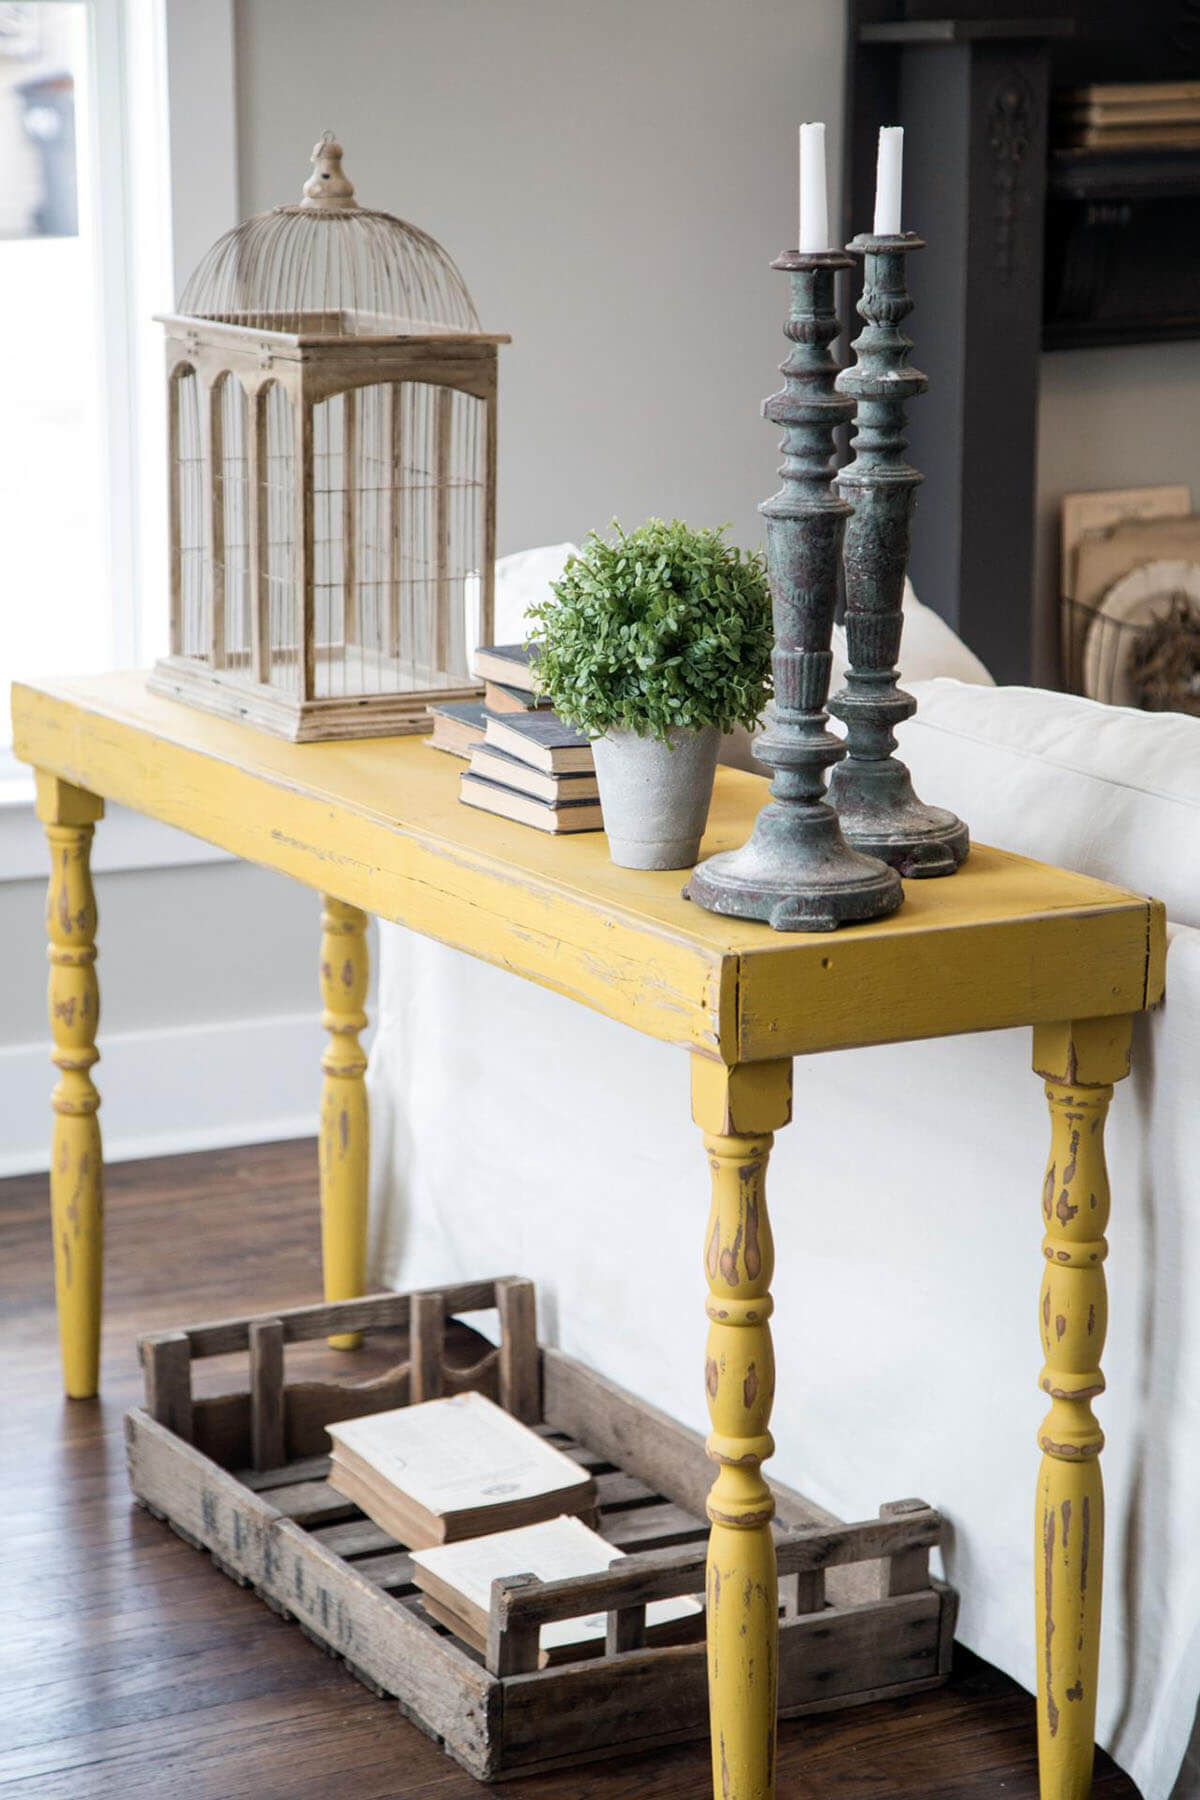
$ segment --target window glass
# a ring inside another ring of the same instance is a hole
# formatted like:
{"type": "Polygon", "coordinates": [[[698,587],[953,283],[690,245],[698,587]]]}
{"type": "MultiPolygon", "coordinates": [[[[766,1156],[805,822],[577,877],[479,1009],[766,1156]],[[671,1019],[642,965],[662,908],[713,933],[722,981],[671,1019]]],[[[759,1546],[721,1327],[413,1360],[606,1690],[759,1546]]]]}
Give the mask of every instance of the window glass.
{"type": "Polygon", "coordinates": [[[111,659],[112,622],[105,509],[107,491],[101,409],[101,309],[94,198],[88,173],[91,109],[88,7],[79,0],[43,0],[37,4],[0,4],[0,334],[0,370],[4,399],[4,427],[0,434],[0,744],[9,741],[8,684],[14,676],[98,669],[111,659]]]}

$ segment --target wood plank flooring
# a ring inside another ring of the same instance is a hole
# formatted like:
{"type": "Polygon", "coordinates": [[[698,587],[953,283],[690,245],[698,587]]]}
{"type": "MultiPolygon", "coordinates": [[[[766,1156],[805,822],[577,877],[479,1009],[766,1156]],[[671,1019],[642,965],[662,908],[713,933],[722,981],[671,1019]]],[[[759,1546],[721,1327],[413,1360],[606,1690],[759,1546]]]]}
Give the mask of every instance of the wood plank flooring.
{"type": "MultiPolygon", "coordinates": [[[[320,1297],[314,1149],[306,1141],[125,1165],[109,1170],[107,1279],[102,1401],[72,1404],[61,1399],[44,1177],[0,1182],[0,1313],[4,1326],[0,1491],[5,1529],[0,1642],[0,1800],[393,1800],[477,1800],[483,1790],[387,1703],[374,1698],[299,1633],[132,1504],[125,1480],[122,1413],[142,1396],[133,1343],[138,1332],[187,1321],[305,1303],[320,1297]]],[[[962,1652],[952,1685],[935,1693],[787,1725],[781,1731],[778,1788],[786,1800],[1037,1800],[1030,1697],[989,1667],[962,1652]]],[[[506,1800],[703,1800],[709,1781],[707,1748],[698,1746],[503,1785],[506,1800]]],[[[1101,1757],[1094,1800],[1138,1800],[1134,1786],[1101,1757]]]]}

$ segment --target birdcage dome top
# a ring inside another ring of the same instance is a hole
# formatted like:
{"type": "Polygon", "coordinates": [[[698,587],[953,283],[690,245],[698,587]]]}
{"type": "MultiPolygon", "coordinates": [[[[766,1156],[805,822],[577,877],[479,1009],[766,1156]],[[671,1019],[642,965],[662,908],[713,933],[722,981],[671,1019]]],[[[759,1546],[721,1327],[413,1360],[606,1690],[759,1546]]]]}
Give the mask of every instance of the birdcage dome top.
{"type": "Polygon", "coordinates": [[[182,315],[262,330],[351,338],[480,332],[478,314],[462,276],[448,252],[429,234],[389,213],[361,206],[342,167],[343,148],[328,131],[312,150],[312,170],[298,201],[255,216],[223,236],[209,251],[187,282],[178,307],[182,315]]]}

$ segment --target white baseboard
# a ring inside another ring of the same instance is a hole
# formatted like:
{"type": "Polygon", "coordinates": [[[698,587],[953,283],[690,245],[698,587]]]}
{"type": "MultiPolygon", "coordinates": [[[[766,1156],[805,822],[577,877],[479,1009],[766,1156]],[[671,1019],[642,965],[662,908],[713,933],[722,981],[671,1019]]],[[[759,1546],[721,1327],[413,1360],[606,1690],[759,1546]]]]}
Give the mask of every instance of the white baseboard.
{"type": "MultiPolygon", "coordinates": [[[[326,1040],[316,1012],[235,1020],[100,1036],[101,1057],[94,1076],[102,1098],[100,1117],[106,1161],[111,1162],[311,1135],[317,1131],[320,1094],[320,1057],[326,1040]]],[[[50,1092],[55,1078],[48,1042],[0,1046],[0,1176],[47,1170],[51,1127],[50,1092]]]]}

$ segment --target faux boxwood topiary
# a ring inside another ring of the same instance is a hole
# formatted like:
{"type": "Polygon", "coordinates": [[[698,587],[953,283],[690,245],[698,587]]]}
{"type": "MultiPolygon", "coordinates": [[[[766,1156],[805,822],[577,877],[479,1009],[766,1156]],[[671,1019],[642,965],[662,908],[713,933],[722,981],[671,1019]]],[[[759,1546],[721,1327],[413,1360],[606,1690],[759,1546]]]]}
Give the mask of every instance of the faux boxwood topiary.
{"type": "Polygon", "coordinates": [[[609,543],[593,532],[552,589],[552,596],[530,611],[530,638],[538,644],[537,682],[564,720],[596,737],[613,728],[666,740],[671,730],[755,724],[770,693],[770,656],[773,640],[771,604],[763,557],[725,542],[725,529],[694,529],[682,522],[653,519],[629,534],[614,521],[614,540],[609,543]]]}

